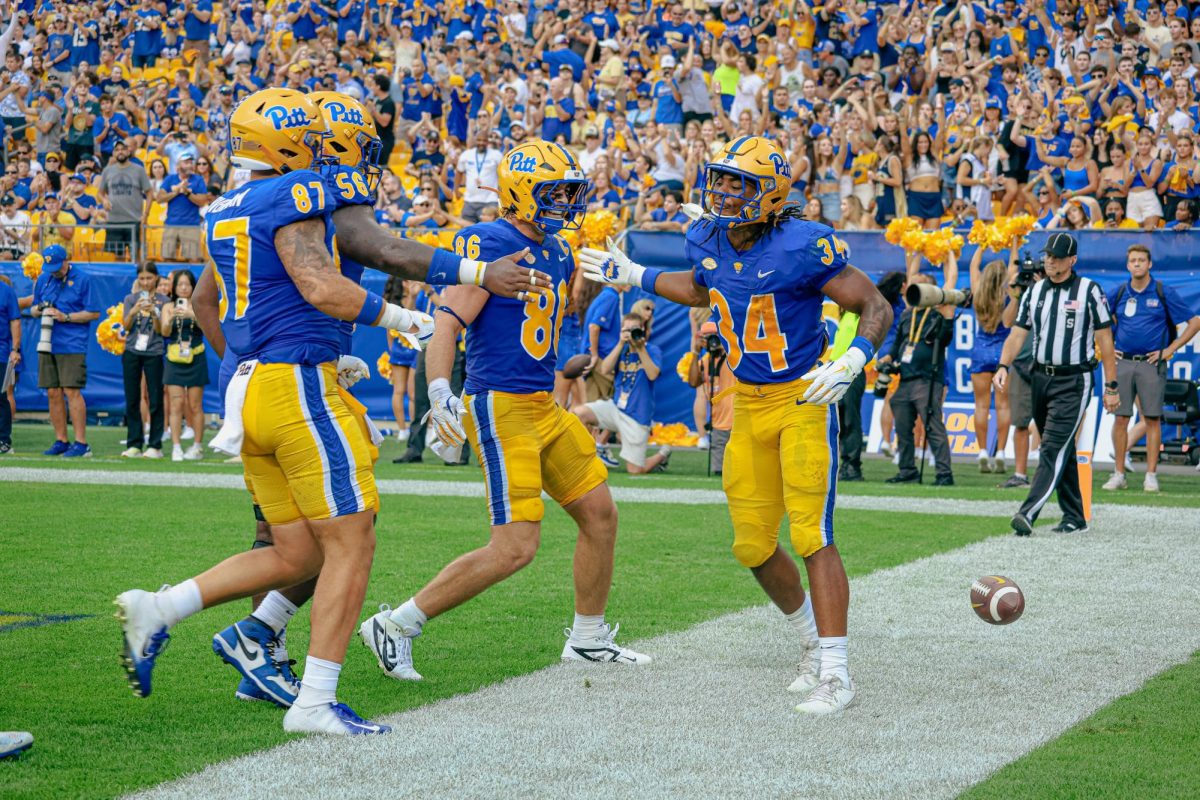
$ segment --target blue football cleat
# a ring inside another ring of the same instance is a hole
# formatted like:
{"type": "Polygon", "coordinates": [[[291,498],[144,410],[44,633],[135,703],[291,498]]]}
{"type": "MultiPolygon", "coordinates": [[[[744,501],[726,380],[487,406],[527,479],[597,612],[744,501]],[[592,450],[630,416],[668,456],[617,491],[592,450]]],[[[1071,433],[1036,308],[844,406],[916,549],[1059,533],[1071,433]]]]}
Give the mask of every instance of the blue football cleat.
{"type": "Polygon", "coordinates": [[[158,608],[154,594],[140,590],[130,590],[119,595],[113,603],[119,608],[115,616],[121,621],[123,630],[123,645],[122,662],[127,674],[127,679],[135,695],[141,697],[148,697],[151,692],[151,674],[157,658],[162,652],[170,637],[158,608]]]}
{"type": "Polygon", "coordinates": [[[90,446],[84,443],[74,442],[61,456],[65,458],[90,457],[93,455],[90,446]]]}
{"type": "Polygon", "coordinates": [[[607,466],[613,468],[618,468],[620,465],[620,461],[610,453],[607,447],[598,444],[596,451],[598,458],[607,466]]]}
{"type": "Polygon", "coordinates": [[[259,690],[256,684],[243,676],[240,681],[235,693],[235,699],[248,702],[274,702],[270,696],[259,690]]]}
{"type": "Polygon", "coordinates": [[[67,441],[55,441],[53,445],[47,450],[43,451],[43,455],[48,456],[60,456],[67,452],[71,446],[67,441]]]}
{"type": "Polygon", "coordinates": [[[392,730],[390,726],[365,720],[344,704],[338,702],[310,707],[291,706],[284,718],[283,726],[286,733],[321,733],[348,736],[359,735],[388,734],[392,730]]]}
{"type": "MultiPolygon", "coordinates": [[[[286,675],[274,658],[274,653],[280,645],[273,630],[252,615],[214,635],[213,651],[227,663],[231,665],[267,699],[283,708],[291,707],[300,689],[293,676],[289,681],[290,669],[286,675]]],[[[239,686],[239,700],[242,693],[239,686]]]]}
{"type": "Polygon", "coordinates": [[[27,750],[32,746],[34,739],[30,733],[21,731],[14,731],[12,732],[0,732],[0,759],[14,757],[27,750]]]}

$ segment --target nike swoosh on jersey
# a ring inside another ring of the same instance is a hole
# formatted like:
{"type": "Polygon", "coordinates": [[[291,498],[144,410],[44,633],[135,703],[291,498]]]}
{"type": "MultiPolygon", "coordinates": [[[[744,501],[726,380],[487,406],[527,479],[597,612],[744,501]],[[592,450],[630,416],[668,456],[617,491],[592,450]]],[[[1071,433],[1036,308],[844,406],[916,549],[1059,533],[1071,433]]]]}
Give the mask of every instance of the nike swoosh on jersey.
{"type": "Polygon", "coordinates": [[[765,272],[761,271],[758,272],[757,275],[760,280],[774,273],[777,270],[770,270],[765,272]]]}

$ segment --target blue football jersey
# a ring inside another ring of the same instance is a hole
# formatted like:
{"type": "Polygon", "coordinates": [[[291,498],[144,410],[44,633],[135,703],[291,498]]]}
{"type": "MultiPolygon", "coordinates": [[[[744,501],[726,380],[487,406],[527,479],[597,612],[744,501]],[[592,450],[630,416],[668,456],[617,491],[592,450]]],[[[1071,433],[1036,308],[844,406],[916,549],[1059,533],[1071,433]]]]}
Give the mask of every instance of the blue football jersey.
{"type": "Polygon", "coordinates": [[[467,227],[455,237],[455,252],[469,258],[491,261],[527,248],[535,261],[531,266],[550,275],[555,287],[554,297],[541,294],[525,302],[490,294],[478,315],[468,328],[466,339],[466,392],[472,395],[491,390],[523,394],[553,390],[557,346],[574,263],[569,245],[559,235],[548,236],[540,243],[528,238],[509,222],[500,220],[467,227]]]}
{"type": "MultiPolygon", "coordinates": [[[[333,212],[349,206],[360,205],[374,206],[374,199],[362,174],[355,168],[342,165],[338,165],[322,172],[326,176],[328,189],[333,201],[333,212]]],[[[365,267],[355,260],[339,254],[342,274],[350,280],[360,284],[365,267]]],[[[342,321],[342,354],[351,353],[354,322],[342,321]]]]}
{"type": "Polygon", "coordinates": [[[718,329],[728,354],[728,364],[739,381],[755,384],[782,383],[797,379],[810,370],[827,346],[827,334],[823,319],[823,285],[848,265],[848,249],[829,226],[789,217],[767,231],[750,249],[739,253],[729,242],[726,230],[707,220],[696,221],[687,231],[685,248],[688,260],[694,265],[694,280],[708,290],[718,329]]]}
{"type": "Polygon", "coordinates": [[[279,258],[274,242],[276,232],[286,225],[309,218],[323,218],[326,228],[325,243],[330,253],[335,253],[331,203],[324,178],[314,171],[302,170],[280,176],[255,180],[218,198],[209,208],[205,220],[205,233],[220,295],[219,315],[228,345],[243,361],[256,358],[265,363],[317,364],[336,359],[342,353],[341,322],[320,312],[303,298],[279,258]]]}

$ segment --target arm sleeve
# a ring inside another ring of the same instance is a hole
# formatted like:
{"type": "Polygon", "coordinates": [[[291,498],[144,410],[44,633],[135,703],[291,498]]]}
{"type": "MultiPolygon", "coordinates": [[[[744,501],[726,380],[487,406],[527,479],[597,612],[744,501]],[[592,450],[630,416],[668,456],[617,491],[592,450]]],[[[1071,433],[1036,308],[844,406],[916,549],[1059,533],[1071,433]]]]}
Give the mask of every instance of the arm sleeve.
{"type": "MultiPolygon", "coordinates": [[[[1167,309],[1170,315],[1171,321],[1175,326],[1186,323],[1196,316],[1197,312],[1187,304],[1177,290],[1173,287],[1164,283],[1163,288],[1167,309]]],[[[1174,339],[1176,334],[1172,330],[1170,338],[1174,339]]]]}
{"type": "Polygon", "coordinates": [[[1036,287],[1031,287],[1023,293],[1019,303],[1017,318],[1014,323],[1014,327],[1019,327],[1029,331],[1032,328],[1031,315],[1030,299],[1036,287]]]}
{"type": "Polygon", "coordinates": [[[1098,330],[1111,327],[1113,323],[1113,319],[1103,293],[1098,284],[1093,283],[1089,291],[1088,302],[1088,312],[1091,316],[1095,329],[1098,330]]]}

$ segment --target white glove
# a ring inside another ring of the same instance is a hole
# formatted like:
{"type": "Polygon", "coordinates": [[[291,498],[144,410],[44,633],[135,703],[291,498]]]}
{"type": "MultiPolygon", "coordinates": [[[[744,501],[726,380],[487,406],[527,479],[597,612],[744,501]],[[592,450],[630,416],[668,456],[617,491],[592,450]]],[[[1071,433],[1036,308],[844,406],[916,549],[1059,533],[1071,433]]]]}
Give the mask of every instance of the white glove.
{"type": "Polygon", "coordinates": [[[416,349],[424,349],[433,335],[434,329],[434,318],[428,314],[409,310],[393,304],[388,304],[376,325],[395,331],[416,349]]]}
{"type": "Polygon", "coordinates": [[[609,238],[607,242],[608,250],[604,251],[591,248],[584,248],[579,253],[579,261],[584,271],[585,278],[600,283],[620,285],[641,286],[641,281],[645,268],[629,259],[609,238]]]}
{"type": "Polygon", "coordinates": [[[701,219],[705,214],[704,209],[699,204],[691,203],[685,203],[680,206],[682,211],[690,220],[695,221],[701,219]]]}
{"type": "Polygon", "coordinates": [[[862,371],[867,360],[865,353],[857,347],[851,347],[839,358],[829,363],[821,364],[801,377],[802,380],[812,380],[811,384],[803,396],[804,401],[816,405],[827,405],[835,403],[843,397],[850,385],[862,371]]]}
{"type": "Polygon", "coordinates": [[[341,387],[348,390],[360,380],[370,378],[370,371],[366,362],[352,355],[343,355],[338,360],[337,364],[338,382],[341,387]]]}
{"type": "Polygon", "coordinates": [[[440,377],[429,384],[428,391],[431,407],[426,417],[439,441],[449,447],[460,447],[466,442],[466,436],[462,421],[467,412],[462,400],[451,392],[448,380],[440,377]]]}

